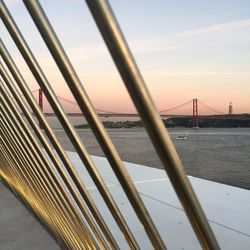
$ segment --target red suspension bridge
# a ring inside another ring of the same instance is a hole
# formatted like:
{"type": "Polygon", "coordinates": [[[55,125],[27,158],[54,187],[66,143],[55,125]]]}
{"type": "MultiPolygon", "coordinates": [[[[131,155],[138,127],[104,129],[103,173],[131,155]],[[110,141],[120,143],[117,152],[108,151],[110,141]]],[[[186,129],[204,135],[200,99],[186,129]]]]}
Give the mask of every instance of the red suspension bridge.
{"type": "MultiPolygon", "coordinates": [[[[187,117],[193,120],[193,127],[199,127],[199,118],[210,117],[215,117],[218,119],[223,119],[231,117],[234,118],[241,117],[241,114],[234,114],[229,115],[207,104],[203,101],[199,99],[195,98],[178,105],[172,107],[167,109],[159,110],[159,114],[165,119],[173,117],[187,117]],[[185,107],[187,111],[187,107],[190,107],[188,113],[186,114],[177,114],[177,110],[180,113],[185,107]]],[[[75,117],[83,115],[77,103],[73,101],[63,97],[57,96],[61,103],[64,109],[68,116],[75,116],[75,117]]],[[[41,89],[37,89],[32,91],[33,95],[38,99],[39,106],[43,111],[46,116],[54,116],[55,114],[49,103],[43,93],[41,89]]],[[[98,115],[102,117],[135,117],[140,116],[136,113],[124,113],[107,110],[96,108],[98,115]]]]}

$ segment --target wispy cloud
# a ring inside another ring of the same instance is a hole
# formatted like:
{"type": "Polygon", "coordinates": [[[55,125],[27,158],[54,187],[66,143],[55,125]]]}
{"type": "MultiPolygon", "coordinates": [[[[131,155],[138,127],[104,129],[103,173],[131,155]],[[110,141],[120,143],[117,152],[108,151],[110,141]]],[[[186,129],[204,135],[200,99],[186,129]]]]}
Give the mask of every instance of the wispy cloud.
{"type": "MultiPolygon", "coordinates": [[[[138,40],[132,40],[128,41],[130,47],[135,54],[149,53],[154,52],[160,51],[175,50],[181,48],[196,46],[205,46],[211,44],[225,44],[246,41],[250,41],[250,19],[241,20],[214,25],[205,27],[198,29],[190,30],[173,34],[170,35],[152,38],[146,38],[138,40]]],[[[85,44],[81,46],[73,48],[68,49],[68,52],[72,60],[80,61],[84,61],[100,59],[105,56],[107,56],[107,51],[104,45],[95,43],[97,44],[85,44]]]]}
{"type": "Polygon", "coordinates": [[[135,53],[144,53],[158,51],[163,51],[170,50],[187,47],[200,45],[205,46],[209,44],[223,44],[239,42],[246,41],[250,41],[250,19],[241,20],[214,25],[192,30],[177,33],[165,36],[163,36],[151,39],[147,39],[147,38],[130,42],[131,47],[135,53]]]}
{"type": "MultiPolygon", "coordinates": [[[[137,40],[133,40],[129,41],[129,46],[135,54],[151,53],[160,51],[175,50],[177,49],[195,46],[206,46],[210,44],[225,44],[246,41],[250,41],[250,19],[246,19],[237,21],[224,23],[205,27],[198,29],[190,30],[169,35],[153,38],[148,38],[137,40]]],[[[109,56],[108,52],[104,43],[86,43],[82,45],[70,48],[66,48],[67,53],[72,62],[77,63],[84,63],[92,61],[101,60],[109,56]]],[[[46,51],[38,53],[37,57],[39,61],[44,67],[49,68],[55,65],[53,60],[46,50],[46,51]]],[[[22,65],[21,59],[17,57],[17,61],[22,65]]],[[[17,0],[9,0],[11,1],[18,2],[17,0]]]]}
{"type": "MultiPolygon", "coordinates": [[[[248,32],[250,32],[249,27],[250,29],[250,19],[245,19],[237,21],[224,23],[210,26],[198,29],[182,32],[176,35],[183,37],[184,36],[196,35],[199,34],[213,33],[229,31],[234,31],[235,29],[237,30],[243,28],[247,28],[248,30],[248,32]]],[[[250,33],[249,34],[250,36],[250,33]]]]}

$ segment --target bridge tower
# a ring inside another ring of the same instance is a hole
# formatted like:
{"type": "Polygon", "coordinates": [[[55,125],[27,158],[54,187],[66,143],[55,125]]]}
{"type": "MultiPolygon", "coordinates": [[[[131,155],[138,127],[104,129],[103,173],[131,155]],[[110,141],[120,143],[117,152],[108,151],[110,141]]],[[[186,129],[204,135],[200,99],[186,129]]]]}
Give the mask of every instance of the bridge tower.
{"type": "Polygon", "coordinates": [[[198,128],[199,127],[198,112],[198,99],[196,98],[197,99],[193,99],[193,126],[194,128],[198,128]]]}
{"type": "Polygon", "coordinates": [[[39,105],[42,111],[43,111],[43,94],[42,89],[39,89],[39,105]]]}
{"type": "MultiPolygon", "coordinates": [[[[39,89],[39,93],[38,91],[39,95],[39,106],[41,109],[43,113],[43,94],[42,89],[39,89]]],[[[39,121],[39,125],[42,130],[42,125],[39,121]]]]}

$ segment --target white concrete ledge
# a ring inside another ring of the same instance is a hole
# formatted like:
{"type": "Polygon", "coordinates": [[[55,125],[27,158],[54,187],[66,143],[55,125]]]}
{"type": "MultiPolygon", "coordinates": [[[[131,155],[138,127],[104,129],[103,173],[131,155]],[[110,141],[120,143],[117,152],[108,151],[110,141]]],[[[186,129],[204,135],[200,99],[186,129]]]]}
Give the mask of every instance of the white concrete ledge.
{"type": "MultiPolygon", "coordinates": [[[[166,174],[164,170],[156,169],[130,163],[124,163],[136,186],[168,248],[171,250],[181,250],[179,249],[192,250],[201,249],[194,233],[166,174]]],[[[229,250],[250,250],[250,191],[193,177],[189,177],[196,193],[207,216],[211,226],[222,249],[229,250]]],[[[135,235],[142,249],[152,249],[143,229],[121,188],[106,159],[102,157],[92,157],[103,177],[128,223],[135,235]]],[[[122,250],[128,248],[96,188],[76,153],[68,152],[68,153],[81,177],[85,182],[88,188],[111,229],[120,244],[122,250]]]]}

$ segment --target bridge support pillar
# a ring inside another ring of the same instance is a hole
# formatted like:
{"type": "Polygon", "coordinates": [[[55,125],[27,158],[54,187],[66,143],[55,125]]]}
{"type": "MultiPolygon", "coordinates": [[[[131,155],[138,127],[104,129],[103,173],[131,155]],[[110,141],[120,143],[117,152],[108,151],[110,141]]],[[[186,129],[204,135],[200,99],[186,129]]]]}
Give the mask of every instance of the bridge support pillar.
{"type": "Polygon", "coordinates": [[[198,99],[196,98],[197,99],[193,99],[193,126],[194,128],[198,128],[199,126],[198,111],[198,99]]]}
{"type": "MultiPolygon", "coordinates": [[[[39,106],[43,113],[43,94],[42,89],[39,89],[39,93],[38,91],[39,95],[39,106]]],[[[39,126],[42,130],[42,125],[39,121],[39,126]]]]}

